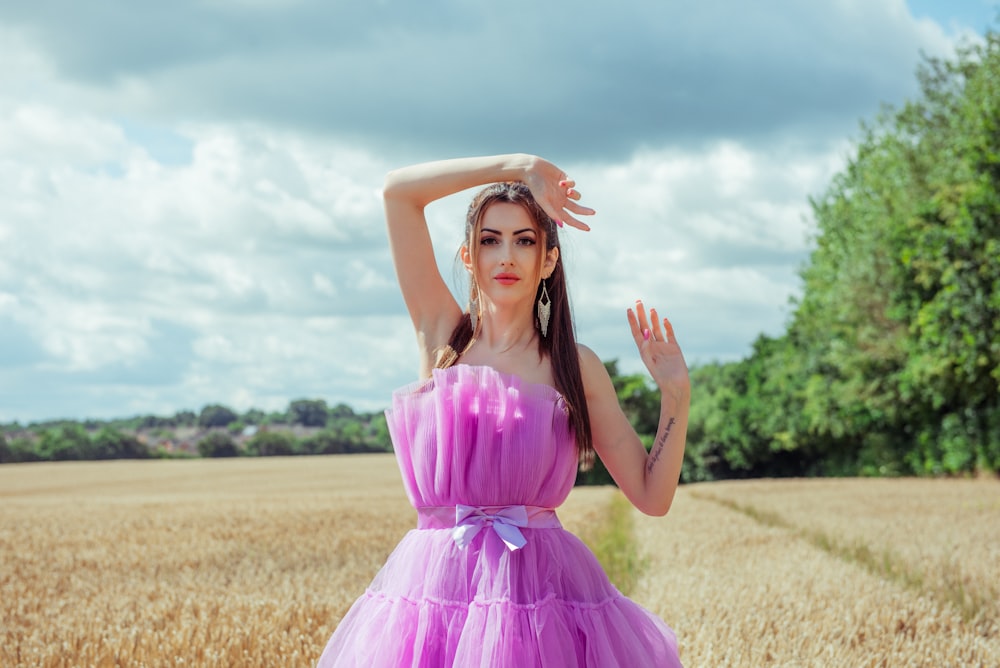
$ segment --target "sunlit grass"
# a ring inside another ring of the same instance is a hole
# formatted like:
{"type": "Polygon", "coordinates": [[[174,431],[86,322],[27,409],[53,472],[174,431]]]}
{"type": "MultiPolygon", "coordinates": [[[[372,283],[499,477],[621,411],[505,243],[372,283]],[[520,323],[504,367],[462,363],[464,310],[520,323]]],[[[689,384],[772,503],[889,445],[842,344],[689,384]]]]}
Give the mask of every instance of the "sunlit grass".
{"type": "Polygon", "coordinates": [[[631,504],[622,494],[615,492],[609,494],[607,503],[603,511],[593,524],[586,527],[581,536],[597,557],[612,583],[625,595],[630,595],[642,572],[644,561],[637,549],[633,530],[634,524],[631,504]]]}

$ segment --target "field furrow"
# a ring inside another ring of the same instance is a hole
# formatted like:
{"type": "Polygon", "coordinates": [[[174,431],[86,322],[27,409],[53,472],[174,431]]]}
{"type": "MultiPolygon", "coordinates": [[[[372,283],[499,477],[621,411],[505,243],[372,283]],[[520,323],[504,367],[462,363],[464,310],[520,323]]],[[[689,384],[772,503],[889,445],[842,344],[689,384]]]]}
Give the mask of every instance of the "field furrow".
{"type": "Polygon", "coordinates": [[[995,480],[944,480],[852,479],[834,480],[737,481],[718,483],[698,493],[761,518],[775,518],[822,548],[955,607],[985,637],[1000,636],[1000,484],[995,480]]]}
{"type": "MultiPolygon", "coordinates": [[[[636,516],[636,538],[648,562],[634,596],[665,619],[677,630],[686,666],[1000,666],[1000,637],[982,632],[982,621],[964,619],[961,609],[877,573],[810,540],[793,525],[787,524],[779,508],[770,505],[756,514],[718,501],[722,498],[748,503],[747,496],[733,492],[744,487],[729,482],[683,486],[667,520],[636,516]]],[[[845,497],[856,497],[866,486],[852,481],[798,481],[797,494],[784,497],[785,503],[812,504],[812,484],[818,483],[836,497],[836,483],[842,484],[845,497]]],[[[828,506],[825,511],[815,510],[812,526],[823,525],[833,535],[847,541],[833,528],[851,519],[834,517],[838,511],[828,506]]],[[[776,481],[759,481],[757,489],[762,497],[783,484],[776,481]]],[[[923,481],[913,481],[915,497],[920,495],[923,481]]],[[[897,512],[904,514],[908,509],[901,496],[897,512]]],[[[910,538],[898,533],[898,539],[906,543],[910,538]]]]}

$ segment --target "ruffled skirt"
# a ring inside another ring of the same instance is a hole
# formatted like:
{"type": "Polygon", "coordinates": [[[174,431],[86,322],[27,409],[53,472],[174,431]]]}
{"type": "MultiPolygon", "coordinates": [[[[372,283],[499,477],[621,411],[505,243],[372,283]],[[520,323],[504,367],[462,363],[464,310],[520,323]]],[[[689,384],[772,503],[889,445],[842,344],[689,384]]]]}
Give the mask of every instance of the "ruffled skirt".
{"type": "Polygon", "coordinates": [[[349,667],[379,668],[459,666],[463,668],[615,666],[644,666],[670,668],[681,666],[674,633],[663,621],[620,593],[611,583],[590,550],[577,537],[561,529],[522,529],[528,544],[516,551],[510,550],[493,530],[483,530],[464,548],[458,547],[447,529],[419,529],[408,532],[364,594],[356,601],[340,623],[319,660],[318,668],[349,667]]]}

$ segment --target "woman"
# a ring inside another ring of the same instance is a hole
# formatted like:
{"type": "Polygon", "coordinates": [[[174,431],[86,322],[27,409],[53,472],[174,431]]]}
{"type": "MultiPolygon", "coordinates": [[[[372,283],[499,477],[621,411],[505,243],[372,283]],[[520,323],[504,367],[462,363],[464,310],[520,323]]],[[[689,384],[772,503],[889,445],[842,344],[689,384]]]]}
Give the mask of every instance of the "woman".
{"type": "Polygon", "coordinates": [[[621,409],[609,375],[595,352],[575,342],[556,227],[590,228],[575,217],[592,214],[567,176],[551,163],[534,156],[517,154],[433,162],[395,170],[386,177],[384,197],[390,244],[399,283],[416,332],[420,354],[420,381],[396,392],[387,419],[407,493],[418,512],[418,528],[405,535],[369,588],[345,616],[320,659],[319,666],[601,666],[680,666],[673,630],[613,588],[588,548],[561,527],[554,511],[571,490],[579,464],[597,453],[627,498],[645,514],[666,514],[677,487],[684,449],[690,391],[687,369],[669,322],[638,303],[626,316],[640,354],[662,393],[660,424],[653,447],[648,454],[621,409]],[[460,257],[470,277],[470,308],[462,310],[437,270],[423,209],[434,200],[487,183],[470,205],[460,257]]]}

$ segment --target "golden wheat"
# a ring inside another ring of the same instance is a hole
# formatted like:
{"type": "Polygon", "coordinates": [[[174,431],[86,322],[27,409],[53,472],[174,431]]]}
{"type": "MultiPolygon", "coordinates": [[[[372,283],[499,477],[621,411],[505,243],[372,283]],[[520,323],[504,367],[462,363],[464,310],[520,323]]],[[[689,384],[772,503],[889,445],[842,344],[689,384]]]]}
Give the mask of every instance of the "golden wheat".
{"type": "Polygon", "coordinates": [[[406,504],[393,458],[382,455],[308,459],[256,459],[174,462],[125,462],[2,467],[0,491],[2,634],[0,641],[0,666],[308,666],[314,661],[338,619],[376,571],[396,541],[412,526],[414,515],[406,504]]]}
{"type": "MultiPolygon", "coordinates": [[[[338,457],[47,464],[0,466],[0,667],[135,666],[313,666],[330,634],[353,600],[360,595],[396,543],[414,524],[415,514],[405,497],[392,455],[359,455],[338,457]]],[[[566,508],[570,530],[599,516],[611,492],[595,488],[576,495],[566,508]]]]}
{"type": "MultiPolygon", "coordinates": [[[[962,611],[931,594],[874,571],[848,554],[828,549],[783,520],[782,510],[754,515],[753,509],[717,501],[737,499],[744,504],[751,497],[743,492],[752,486],[761,496],[786,494],[780,509],[812,504],[814,490],[823,489],[840,502],[812,505],[811,525],[824,525],[831,533],[866,514],[863,496],[870,485],[874,496],[881,494],[879,481],[809,480],[792,482],[710,483],[682,487],[666,520],[636,516],[636,538],[648,564],[634,595],[675,627],[685,665],[723,667],[780,666],[853,667],[874,666],[995,667],[1000,664],[1000,637],[963,618],[962,611]]],[[[899,481],[900,487],[894,506],[898,518],[909,516],[920,504],[926,481],[899,481]]],[[[982,526],[956,515],[951,519],[965,530],[961,545],[989,551],[977,541],[988,540],[982,526]]],[[[915,539],[898,532],[896,538],[905,542],[915,539]]],[[[934,542],[938,538],[924,534],[923,540],[934,542]]],[[[849,540],[837,533],[834,540],[849,540]]],[[[993,488],[981,490],[989,497],[993,488]]]]}
{"type": "MultiPolygon", "coordinates": [[[[62,666],[312,666],[339,620],[414,521],[391,454],[324,457],[13,465],[0,467],[0,666],[15,668],[62,666]]],[[[874,524],[863,516],[865,493],[882,499],[885,481],[760,481],[752,484],[716,483],[683,487],[667,519],[634,516],[634,534],[643,565],[632,595],[675,627],[687,666],[996,666],[1000,659],[993,609],[982,606],[973,617],[933,594],[935,563],[950,560],[971,583],[989,583],[989,566],[975,561],[989,558],[997,544],[977,510],[991,511],[994,487],[963,488],[960,480],[933,487],[937,499],[955,498],[950,521],[943,507],[924,508],[929,481],[901,481],[874,524]],[[858,560],[819,545],[805,529],[824,532],[844,546],[864,539],[926,577],[923,589],[867,567],[858,560]],[[938,560],[911,557],[919,532],[942,531],[955,550],[928,534],[920,551],[938,560]],[[927,519],[890,534],[894,514],[901,525],[915,515],[927,519]]],[[[594,533],[620,505],[617,491],[607,488],[576,489],[560,513],[566,527],[597,543],[603,539],[594,533]]]]}
{"type": "Polygon", "coordinates": [[[1000,635],[1000,485],[996,480],[943,480],[855,479],[851,480],[754,481],[718,483],[711,487],[711,497],[754,514],[773,518],[830,551],[854,560],[874,571],[958,607],[966,619],[988,636],[1000,635]]]}

